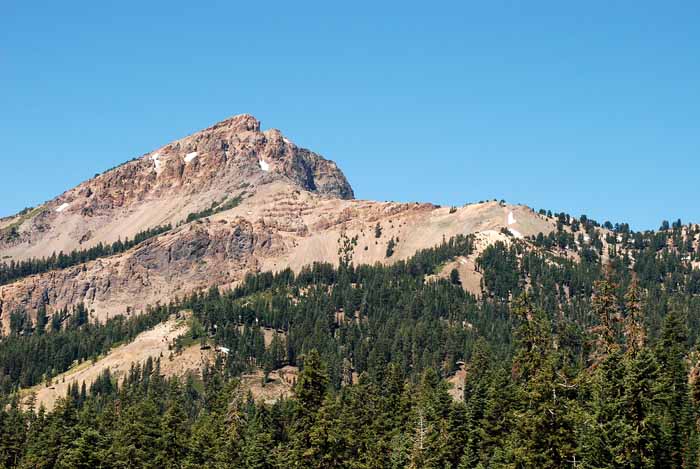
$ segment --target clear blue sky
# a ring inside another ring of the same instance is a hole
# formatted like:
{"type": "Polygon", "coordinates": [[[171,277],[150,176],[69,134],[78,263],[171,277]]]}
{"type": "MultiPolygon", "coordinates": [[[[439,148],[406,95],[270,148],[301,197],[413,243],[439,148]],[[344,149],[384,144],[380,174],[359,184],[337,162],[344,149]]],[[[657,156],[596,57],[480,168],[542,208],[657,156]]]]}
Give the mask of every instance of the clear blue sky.
{"type": "Polygon", "coordinates": [[[696,1],[661,2],[617,1],[547,2],[270,2],[90,1],[36,2],[5,0],[0,17],[0,216],[43,202],[99,172],[229,116],[246,112],[258,116],[264,128],[278,127],[294,141],[338,162],[360,198],[457,204],[489,198],[588,215],[600,220],[629,221],[635,229],[656,228],[663,218],[700,222],[700,4],[696,1]]]}

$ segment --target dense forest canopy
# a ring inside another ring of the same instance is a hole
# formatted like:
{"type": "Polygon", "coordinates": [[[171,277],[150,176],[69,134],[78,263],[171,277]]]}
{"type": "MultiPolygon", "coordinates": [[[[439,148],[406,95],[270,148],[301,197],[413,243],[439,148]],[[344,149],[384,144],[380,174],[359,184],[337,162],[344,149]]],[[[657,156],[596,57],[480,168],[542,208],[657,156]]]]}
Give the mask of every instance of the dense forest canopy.
{"type": "Polygon", "coordinates": [[[230,292],[215,288],[153,307],[135,318],[117,317],[103,324],[91,323],[83,305],[48,316],[43,309],[34,322],[21,310],[13,313],[10,335],[0,340],[0,467],[165,467],[328,468],[700,468],[700,349],[700,273],[698,269],[698,228],[676,222],[654,232],[632,233],[627,225],[599,224],[587,218],[557,214],[557,231],[529,239],[498,242],[476,254],[473,236],[460,236],[391,265],[353,265],[351,239],[340,240],[340,265],[316,264],[295,273],[290,270],[252,274],[230,292]],[[30,396],[20,405],[19,390],[59,375],[77,362],[96,358],[118,344],[184,310],[192,311],[187,340],[210,342],[230,350],[205,367],[200,376],[164,378],[159,359],[133,365],[126,378],[117,380],[106,371],[96,382],[74,385],[51,413],[35,407],[30,396]],[[254,401],[238,377],[256,367],[267,373],[284,365],[300,366],[294,397],[269,404],[254,401]],[[436,276],[455,257],[473,255],[483,282],[479,297],[462,288],[457,270],[436,276]],[[462,399],[451,398],[446,381],[463,363],[468,373],[462,399]],[[269,346],[264,345],[263,327],[281,331],[269,346]]]}

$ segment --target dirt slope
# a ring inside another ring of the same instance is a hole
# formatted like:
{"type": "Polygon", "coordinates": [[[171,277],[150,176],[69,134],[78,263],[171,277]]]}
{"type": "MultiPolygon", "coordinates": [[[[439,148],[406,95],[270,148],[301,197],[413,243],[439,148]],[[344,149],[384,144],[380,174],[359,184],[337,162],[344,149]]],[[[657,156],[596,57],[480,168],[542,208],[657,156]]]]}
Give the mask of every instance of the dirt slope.
{"type": "Polygon", "coordinates": [[[215,351],[209,350],[200,350],[199,345],[194,345],[184,349],[181,353],[176,354],[168,349],[173,343],[174,339],[187,332],[186,322],[182,319],[178,320],[174,318],[136,336],[134,341],[117,347],[104,357],[94,363],[86,362],[64,373],[54,377],[50,385],[46,383],[36,386],[30,390],[25,391],[25,396],[31,392],[35,392],[37,400],[36,404],[37,408],[42,404],[49,410],[53,408],[57,399],[66,396],[69,386],[76,382],[80,386],[84,381],[88,387],[102,374],[105,369],[109,369],[113,377],[121,381],[128,372],[132,364],[139,363],[144,364],[149,357],[153,359],[161,358],[161,373],[166,376],[183,376],[190,372],[198,373],[204,360],[213,360],[215,351]]]}
{"type": "MultiPolygon", "coordinates": [[[[141,311],[144,307],[214,285],[230,288],[250,272],[290,268],[297,270],[316,261],[337,263],[342,240],[357,238],[353,254],[354,263],[396,262],[459,234],[480,233],[487,243],[506,236],[500,233],[506,226],[516,238],[554,230],[554,221],[533,212],[529,207],[489,202],[453,208],[424,203],[401,203],[354,200],[351,186],[334,163],[293,144],[277,130],[260,131],[260,123],[251,116],[240,115],[166,146],[75,187],[42,207],[0,222],[0,256],[19,259],[116,240],[162,223],[179,223],[190,213],[210,207],[211,203],[242,196],[242,202],[236,207],[201,220],[181,225],[124,253],[66,269],[32,276],[0,287],[0,330],[7,331],[11,312],[24,309],[33,317],[43,303],[49,313],[83,302],[94,318],[102,320],[116,314],[141,311]],[[387,257],[389,243],[394,244],[393,255],[387,257]]],[[[467,288],[476,293],[480,280],[469,266],[473,259],[465,259],[459,267],[467,288]]]]}
{"type": "MultiPolygon", "coordinates": [[[[431,247],[457,234],[480,233],[489,240],[508,237],[497,232],[506,225],[508,215],[515,212],[522,222],[514,225],[525,235],[551,230],[549,222],[525,207],[505,206],[492,202],[463,207],[454,212],[428,204],[399,204],[325,198],[284,185],[271,185],[268,190],[255,195],[233,210],[183,226],[149,241],[123,254],[63,270],[34,276],[0,287],[0,322],[7,331],[11,312],[23,307],[32,317],[43,302],[51,312],[83,302],[97,319],[103,320],[116,314],[142,310],[145,306],[216,285],[229,288],[251,271],[278,270],[288,267],[297,270],[315,261],[337,262],[342,239],[358,237],[353,257],[355,263],[394,262],[411,256],[419,249],[431,247]],[[396,245],[394,255],[387,257],[387,245],[392,238],[396,245]],[[381,225],[381,236],[376,238],[375,227],[381,225]]],[[[470,276],[465,270],[464,277],[467,282],[470,276]]],[[[479,279],[473,279],[475,288],[479,279]]]]}
{"type": "Polygon", "coordinates": [[[275,129],[261,131],[259,121],[246,114],[233,117],[192,135],[162,147],[87,181],[27,213],[0,220],[0,258],[9,259],[49,256],[55,252],[87,248],[100,243],[110,243],[158,225],[181,222],[189,214],[209,208],[212,204],[244,194],[256,193],[257,189],[273,182],[283,181],[296,188],[331,197],[352,198],[354,193],[343,174],[333,162],[297,146],[275,129]]]}

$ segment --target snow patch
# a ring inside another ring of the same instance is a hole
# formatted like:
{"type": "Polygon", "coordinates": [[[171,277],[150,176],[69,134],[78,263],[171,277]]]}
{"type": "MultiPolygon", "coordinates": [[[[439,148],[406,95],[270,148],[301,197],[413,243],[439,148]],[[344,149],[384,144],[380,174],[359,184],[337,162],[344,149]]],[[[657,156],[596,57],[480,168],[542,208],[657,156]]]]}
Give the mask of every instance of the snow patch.
{"type": "Polygon", "coordinates": [[[511,225],[517,222],[512,211],[508,213],[508,219],[507,221],[508,225],[511,225]]]}
{"type": "Polygon", "coordinates": [[[64,203],[57,208],[56,207],[56,212],[60,213],[67,209],[70,205],[71,204],[65,203],[64,203]]]}
{"type": "Polygon", "coordinates": [[[511,233],[517,238],[521,239],[525,237],[518,231],[512,228],[508,228],[511,233]]]}
{"type": "Polygon", "coordinates": [[[154,169],[157,174],[161,174],[160,173],[162,169],[162,161],[160,161],[160,154],[158,153],[154,153],[150,158],[154,163],[154,169]]]}
{"type": "Polygon", "coordinates": [[[260,167],[263,171],[268,172],[270,169],[269,164],[263,160],[261,159],[259,162],[260,167]]]}
{"type": "Polygon", "coordinates": [[[195,159],[198,155],[198,152],[193,152],[186,154],[186,156],[184,158],[185,163],[189,163],[195,159]]]}
{"type": "Polygon", "coordinates": [[[229,354],[230,350],[229,348],[220,346],[216,348],[216,351],[221,352],[219,353],[229,354]]]}
{"type": "Polygon", "coordinates": [[[287,144],[290,144],[291,143],[290,140],[285,137],[283,137],[283,141],[287,144]]]}

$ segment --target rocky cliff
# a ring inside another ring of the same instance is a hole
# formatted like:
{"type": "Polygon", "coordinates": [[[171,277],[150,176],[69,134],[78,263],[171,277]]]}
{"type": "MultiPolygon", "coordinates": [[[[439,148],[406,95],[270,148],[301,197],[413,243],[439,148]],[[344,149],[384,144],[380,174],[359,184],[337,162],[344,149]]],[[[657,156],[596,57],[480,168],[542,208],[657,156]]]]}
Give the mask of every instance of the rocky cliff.
{"type": "Polygon", "coordinates": [[[86,248],[101,243],[110,243],[155,226],[170,223],[174,225],[185,220],[188,214],[198,212],[228,199],[254,194],[261,186],[280,181],[286,182],[300,189],[324,196],[345,199],[353,199],[353,190],[336,164],[308,150],[298,147],[275,129],[261,131],[259,121],[249,115],[238,115],[192,135],[167,145],[95,177],[34,210],[0,221],[0,256],[11,259],[47,256],[55,252],[86,248]]]}
{"type": "MultiPolygon", "coordinates": [[[[339,250],[348,239],[355,239],[352,254],[355,263],[395,262],[458,234],[480,233],[485,243],[510,239],[500,231],[507,226],[513,239],[553,230],[555,223],[526,207],[490,202],[451,208],[425,203],[374,202],[353,199],[353,190],[336,164],[293,144],[277,130],[261,131],[259,122],[249,115],[235,117],[138,158],[86,182],[38,208],[0,223],[5,238],[0,243],[0,255],[16,260],[115,240],[164,223],[172,223],[175,228],[120,254],[65,269],[27,277],[0,287],[0,326],[7,331],[11,312],[25,309],[33,318],[39,306],[45,305],[49,313],[84,302],[94,319],[103,320],[116,314],[136,314],[147,306],[212,286],[231,287],[249,272],[290,268],[297,270],[316,261],[338,262],[339,250]],[[190,214],[231,199],[241,200],[220,212],[195,221],[182,223],[190,214]],[[390,241],[394,247],[390,257],[387,250],[390,241]],[[11,226],[16,234],[8,238],[11,226]]],[[[474,273],[472,287],[479,288],[479,277],[474,273]]],[[[464,260],[464,266],[473,265],[473,260],[464,260]]]]}

